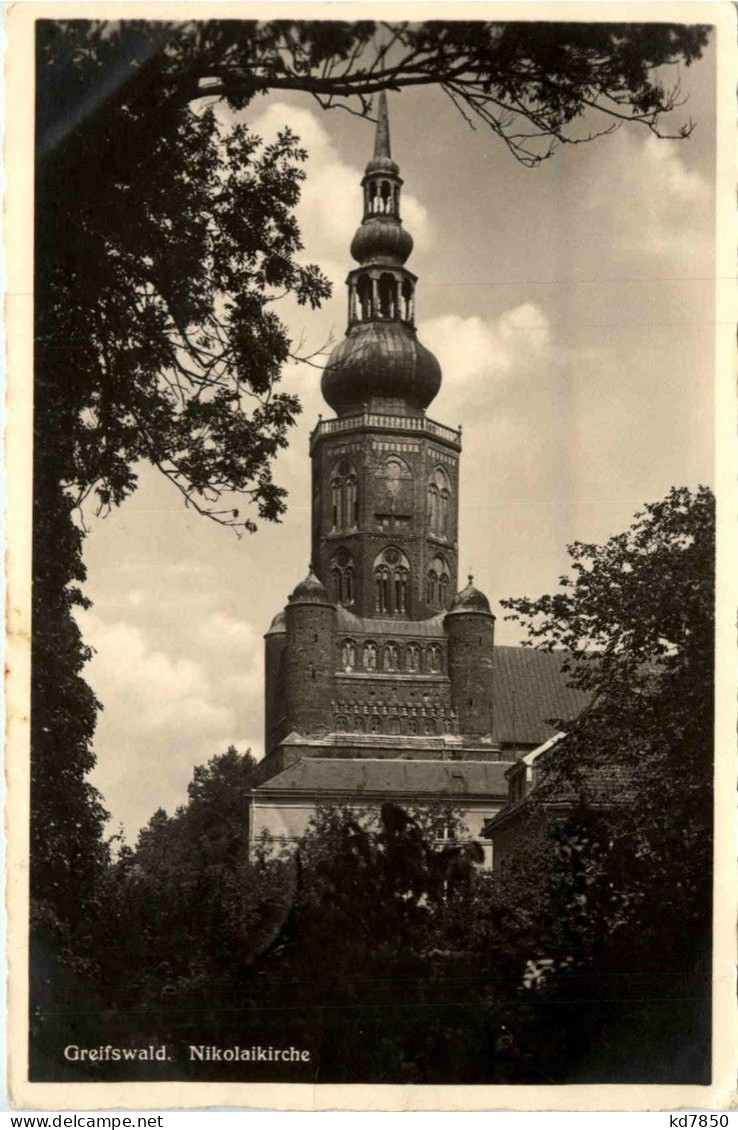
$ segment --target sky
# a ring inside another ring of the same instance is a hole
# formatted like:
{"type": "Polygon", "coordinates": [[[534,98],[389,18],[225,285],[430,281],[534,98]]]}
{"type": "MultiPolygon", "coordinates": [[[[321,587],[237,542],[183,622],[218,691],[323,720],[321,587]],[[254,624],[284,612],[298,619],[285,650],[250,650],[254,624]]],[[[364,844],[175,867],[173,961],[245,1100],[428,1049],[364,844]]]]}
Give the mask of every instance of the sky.
{"type": "MultiPolygon", "coordinates": [[[[713,482],[714,80],[712,52],[679,76],[690,102],[676,116],[697,121],[688,141],[659,140],[635,125],[585,145],[565,147],[535,170],[523,168],[491,134],[470,129],[439,90],[413,90],[389,95],[392,150],[404,179],[402,217],[416,244],[408,266],[419,276],[416,301],[418,336],[442,364],[444,385],[428,412],[430,418],[464,429],[460,494],[460,578],[470,571],[493,605],[497,643],[518,643],[520,627],[505,620],[499,600],[554,591],[567,565],[566,545],[575,539],[599,542],[627,528],[641,504],[662,498],[671,486],[713,482]]],[[[303,413],[275,467],[275,479],[290,492],[284,520],[242,537],[184,509],[180,494],[155,471],[142,466],[138,491],[105,520],[89,517],[85,549],[91,610],[79,615],[85,639],[95,650],[85,675],[103,704],[95,739],[97,765],[91,777],[111,814],[111,831],[122,826],[130,843],[159,806],[171,813],[185,798],[193,769],[232,745],[263,755],[263,633],[308,569],[310,524],[308,436],[320,413],[331,415],[320,394],[320,372],[305,364],[286,368],[282,385],[302,397],[303,413]]],[[[360,179],[373,146],[373,126],[340,111],[324,112],[308,96],[262,97],[242,117],[266,141],[288,123],[310,153],[298,214],[307,260],[318,263],[334,284],[333,296],[319,312],[281,308],[294,339],[310,350],[344,335],[350,240],[361,219],[360,179]]]]}

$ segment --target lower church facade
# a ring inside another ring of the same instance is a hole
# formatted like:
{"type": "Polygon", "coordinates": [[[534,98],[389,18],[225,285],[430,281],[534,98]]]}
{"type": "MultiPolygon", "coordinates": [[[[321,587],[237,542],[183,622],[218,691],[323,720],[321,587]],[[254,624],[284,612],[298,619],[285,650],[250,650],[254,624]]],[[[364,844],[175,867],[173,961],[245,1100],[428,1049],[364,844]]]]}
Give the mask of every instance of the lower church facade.
{"type": "Polygon", "coordinates": [[[435,357],[418,342],[414,321],[416,277],[404,266],[413,244],[400,219],[401,177],[391,156],[385,96],[380,96],[375,151],[363,177],[364,217],[350,247],[358,266],[348,274],[349,322],[345,338],[332,352],[322,377],[322,392],[336,417],[319,421],[311,436],[312,490],[312,564],[265,635],[265,757],[259,764],[249,804],[249,838],[252,845],[268,835],[281,844],[296,844],[319,805],[330,803],[371,810],[387,801],[406,806],[452,806],[468,838],[481,843],[489,866],[492,851],[483,829],[507,801],[506,770],[556,732],[548,721],[573,719],[585,705],[583,695],[567,686],[559,657],[523,648],[494,646],[494,618],[487,598],[472,581],[458,592],[458,497],[461,432],[430,419],[425,411],[441,386],[441,369],[435,357]]]}

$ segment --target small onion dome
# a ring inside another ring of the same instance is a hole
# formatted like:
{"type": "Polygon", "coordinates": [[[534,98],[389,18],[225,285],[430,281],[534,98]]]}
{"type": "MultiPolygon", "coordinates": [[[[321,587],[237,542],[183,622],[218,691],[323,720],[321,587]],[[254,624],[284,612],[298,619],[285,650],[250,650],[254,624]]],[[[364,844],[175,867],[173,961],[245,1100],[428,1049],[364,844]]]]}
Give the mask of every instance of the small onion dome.
{"type": "Polygon", "coordinates": [[[381,154],[372,157],[365,167],[365,175],[370,175],[378,173],[383,173],[397,177],[399,174],[399,166],[389,155],[381,154]]]}
{"type": "Polygon", "coordinates": [[[413,408],[423,410],[432,402],[440,387],[442,378],[440,365],[434,355],[418,342],[414,329],[404,323],[393,321],[382,322],[373,320],[355,324],[343,340],[332,351],[322,377],[321,386],[324,399],[339,414],[353,409],[358,410],[372,397],[403,399],[413,408]]]}
{"type": "Polygon", "coordinates": [[[280,610],[274,617],[266,634],[267,636],[284,633],[286,630],[286,618],[284,610],[280,610]]]}
{"type": "Polygon", "coordinates": [[[469,575],[468,580],[468,585],[455,597],[448,615],[472,612],[492,615],[488,598],[473,585],[473,576],[469,575]]]}
{"type": "Polygon", "coordinates": [[[413,249],[413,241],[411,235],[405,230],[397,219],[387,216],[370,218],[361,224],[353,238],[351,245],[351,255],[360,263],[377,261],[400,265],[405,263],[413,249]]]}
{"type": "Polygon", "coordinates": [[[302,603],[331,604],[326,590],[321,582],[314,572],[311,565],[306,578],[298,584],[289,598],[289,604],[302,603]]]}

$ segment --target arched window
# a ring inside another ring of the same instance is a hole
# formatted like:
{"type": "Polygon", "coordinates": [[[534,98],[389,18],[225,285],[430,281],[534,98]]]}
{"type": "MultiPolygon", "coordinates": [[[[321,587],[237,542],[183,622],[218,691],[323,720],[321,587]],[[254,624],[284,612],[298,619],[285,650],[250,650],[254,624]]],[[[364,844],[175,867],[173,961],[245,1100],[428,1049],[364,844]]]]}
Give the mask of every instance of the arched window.
{"type": "Polygon", "coordinates": [[[389,733],[398,735],[400,732],[400,723],[399,719],[394,717],[389,720],[388,729],[389,733]]]}
{"type": "Polygon", "coordinates": [[[399,664],[399,650],[397,644],[391,643],[384,646],[384,669],[390,671],[394,671],[398,670],[399,664]]]}
{"type": "Polygon", "coordinates": [[[341,570],[334,567],[331,571],[331,580],[332,598],[335,603],[340,603],[341,601],[342,577],[341,570]]]}
{"type": "Polygon", "coordinates": [[[340,529],[340,516],[339,512],[341,497],[340,481],[334,478],[331,483],[332,526],[333,529],[340,529]]]}
{"type": "Polygon", "coordinates": [[[449,537],[450,480],[443,468],[437,467],[428,484],[428,494],[427,515],[429,532],[435,536],[446,539],[449,537]]]}
{"type": "Polygon", "coordinates": [[[331,574],[332,597],[335,602],[345,605],[351,604],[355,597],[354,574],[354,565],[351,553],[344,547],[340,547],[331,561],[331,574]]]}
{"type": "Polygon", "coordinates": [[[374,563],[374,572],[376,591],[376,611],[381,614],[405,616],[409,612],[410,570],[408,559],[396,546],[389,546],[378,555],[374,563]]]}
{"type": "Polygon", "coordinates": [[[407,583],[409,574],[408,570],[401,566],[397,566],[394,572],[394,608],[397,613],[404,614],[407,610],[407,583]]]}
{"type": "Polygon", "coordinates": [[[426,584],[426,599],[428,604],[433,608],[437,608],[438,574],[432,565],[428,572],[426,584]]]}
{"type": "Polygon", "coordinates": [[[405,656],[405,662],[406,670],[413,672],[419,670],[420,664],[419,646],[413,642],[407,645],[405,656]]]}
{"type": "Polygon", "coordinates": [[[331,473],[331,512],[332,530],[337,531],[353,529],[357,526],[359,510],[358,479],[353,465],[346,459],[341,459],[336,464],[331,473]]]}
{"type": "Polygon", "coordinates": [[[350,528],[356,527],[358,523],[358,481],[355,474],[351,474],[343,481],[343,508],[344,520],[350,528]]]}
{"type": "Polygon", "coordinates": [[[365,723],[365,719],[360,715],[355,715],[353,721],[353,730],[356,732],[365,732],[366,727],[365,723]]]}
{"type": "Polygon", "coordinates": [[[346,731],[348,723],[346,715],[337,715],[335,718],[335,727],[337,731],[346,731]]]}
{"type": "Polygon", "coordinates": [[[450,568],[444,557],[437,555],[431,562],[427,576],[426,597],[428,604],[434,609],[439,610],[448,606],[450,595],[450,568]]]}
{"type": "Polygon", "coordinates": [[[378,714],[374,714],[371,718],[370,723],[370,728],[372,732],[377,733],[381,732],[382,726],[381,719],[378,714]]]}
{"type": "Polygon", "coordinates": [[[377,665],[377,650],[376,645],[372,642],[368,642],[364,644],[363,653],[363,665],[366,670],[375,670],[377,665]]]}
{"type": "Polygon", "coordinates": [[[431,673],[440,673],[442,665],[442,655],[440,645],[433,644],[428,647],[426,654],[427,668],[431,673]]]}
{"type": "Polygon", "coordinates": [[[354,669],[356,664],[356,646],[353,640],[344,640],[341,646],[341,665],[344,670],[349,671],[354,669]]]}
{"type": "Polygon", "coordinates": [[[357,285],[357,292],[361,318],[363,320],[369,320],[372,316],[372,285],[371,280],[368,276],[362,275],[359,279],[357,285]]]}
{"type": "Polygon", "coordinates": [[[376,594],[376,608],[379,613],[388,613],[390,610],[390,572],[387,566],[380,565],[375,568],[376,594]]]}
{"type": "Polygon", "coordinates": [[[395,277],[388,273],[384,273],[380,276],[378,285],[379,303],[379,317],[386,318],[392,319],[396,317],[397,299],[397,283],[395,277]]]}
{"type": "Polygon", "coordinates": [[[413,288],[411,282],[407,279],[402,282],[401,295],[402,300],[401,311],[401,317],[406,321],[411,322],[414,316],[413,303],[413,288]]]}

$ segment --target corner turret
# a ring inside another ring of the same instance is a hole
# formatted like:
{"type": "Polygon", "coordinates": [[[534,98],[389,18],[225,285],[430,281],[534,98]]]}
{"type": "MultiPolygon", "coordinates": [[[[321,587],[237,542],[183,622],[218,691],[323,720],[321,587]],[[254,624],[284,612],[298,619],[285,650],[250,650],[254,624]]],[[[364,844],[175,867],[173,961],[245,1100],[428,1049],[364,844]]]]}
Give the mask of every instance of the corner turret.
{"type": "Polygon", "coordinates": [[[459,729],[462,734],[478,738],[490,737],[492,733],[493,695],[494,618],[487,597],[473,585],[473,578],[470,574],[467,587],[457,595],[444,619],[444,625],[448,639],[448,658],[452,703],[457,713],[459,729]]]}
{"type": "Polygon", "coordinates": [[[311,566],[307,576],[295,589],[289,598],[285,611],[286,630],[285,649],[285,718],[286,732],[295,731],[303,736],[320,737],[330,732],[332,716],[331,704],[335,696],[334,684],[335,652],[336,606],[332,604],[324,587],[311,566]]]}

